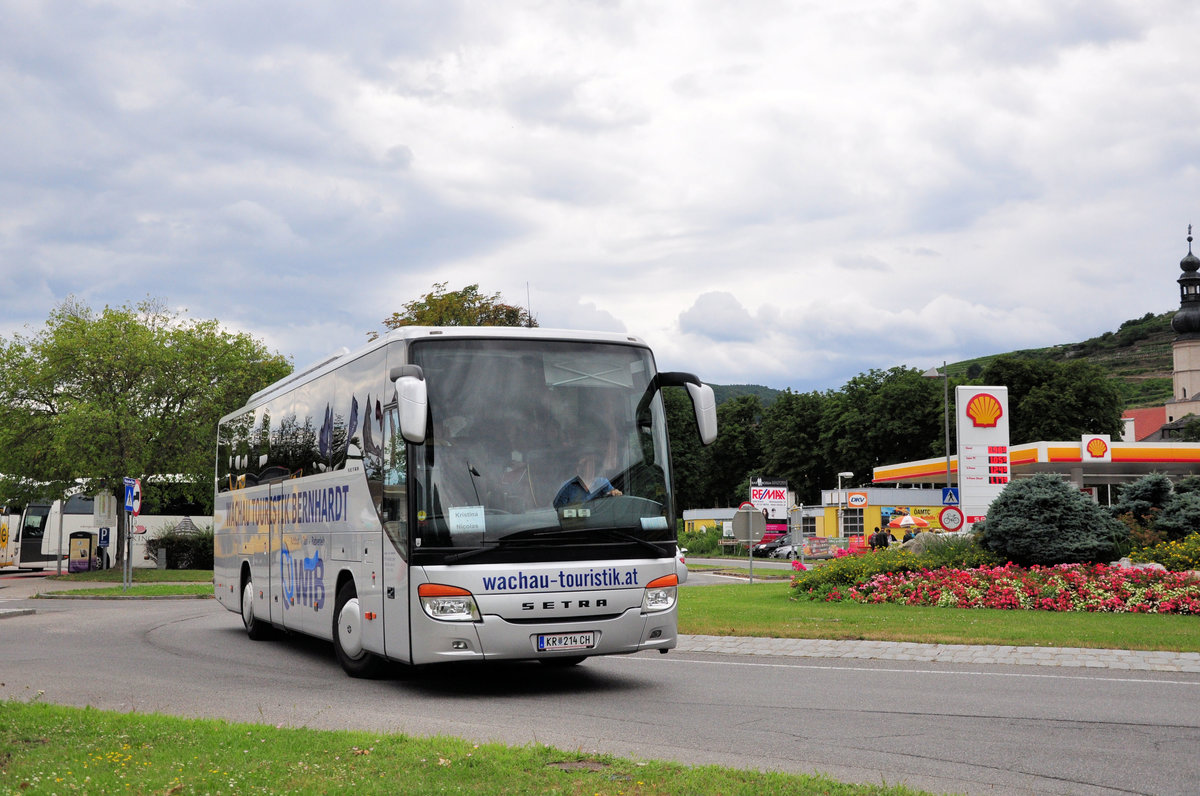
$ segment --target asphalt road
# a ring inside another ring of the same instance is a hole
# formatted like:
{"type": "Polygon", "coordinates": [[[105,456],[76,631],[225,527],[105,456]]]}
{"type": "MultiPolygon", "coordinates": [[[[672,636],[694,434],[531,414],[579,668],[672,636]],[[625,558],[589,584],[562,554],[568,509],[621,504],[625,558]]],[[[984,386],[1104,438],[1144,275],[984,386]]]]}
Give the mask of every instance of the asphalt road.
{"type": "Polygon", "coordinates": [[[972,666],[888,661],[804,660],[679,652],[590,659],[575,670],[550,670],[536,664],[469,666],[396,674],[378,681],[353,680],[341,673],[329,644],[295,637],[253,643],[245,637],[239,617],[208,600],[118,602],[14,599],[11,591],[0,587],[0,609],[33,606],[37,613],[0,619],[0,698],[30,699],[40,691],[49,702],[283,725],[451,735],[482,741],[548,744],[562,748],[637,757],[831,775],[848,782],[903,784],[936,792],[998,793],[1195,794],[1200,777],[1200,674],[1075,669],[1061,672],[1026,666],[972,666]]]}

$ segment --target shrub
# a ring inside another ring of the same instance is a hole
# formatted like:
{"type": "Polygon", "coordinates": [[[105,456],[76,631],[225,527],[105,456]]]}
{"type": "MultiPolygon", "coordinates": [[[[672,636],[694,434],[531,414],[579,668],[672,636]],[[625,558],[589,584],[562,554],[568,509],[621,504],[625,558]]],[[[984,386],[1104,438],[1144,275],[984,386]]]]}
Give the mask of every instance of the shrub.
{"type": "Polygon", "coordinates": [[[157,561],[158,549],[166,549],[167,569],[212,569],[214,564],[213,531],[211,526],[197,531],[180,532],[170,528],[164,529],[157,535],[147,540],[147,551],[151,558],[157,561]]]}
{"type": "Polygon", "coordinates": [[[1135,551],[1128,557],[1135,562],[1153,562],[1161,564],[1169,570],[1174,571],[1200,570],[1200,533],[1194,533],[1181,540],[1163,542],[1154,546],[1135,551]]]}
{"type": "Polygon", "coordinates": [[[690,555],[710,555],[718,552],[722,531],[720,525],[696,531],[683,531],[678,534],[678,542],[679,546],[687,549],[690,555]]]}
{"type": "Polygon", "coordinates": [[[1063,563],[1086,563],[1111,560],[1128,537],[1127,527],[1068,484],[1053,475],[1039,474],[1027,479],[1011,482],[989,507],[984,529],[979,536],[981,546],[1012,562],[1022,565],[1053,565],[1063,563]]]}
{"type": "Polygon", "coordinates": [[[1177,540],[1182,539],[1200,530],[1200,494],[1193,492],[1187,492],[1182,494],[1176,494],[1171,497],[1157,518],[1153,526],[1155,530],[1165,534],[1168,540],[1177,540]]]}
{"type": "Polygon", "coordinates": [[[1156,513],[1167,505],[1172,493],[1172,486],[1168,477],[1158,473],[1152,473],[1121,487],[1118,494],[1118,501],[1109,509],[1114,516],[1126,514],[1132,515],[1136,522],[1147,527],[1152,526],[1156,513]]]}
{"type": "Polygon", "coordinates": [[[906,549],[896,548],[860,555],[853,555],[830,560],[806,572],[797,573],[791,583],[798,596],[816,600],[827,600],[832,590],[840,593],[835,599],[841,599],[847,589],[880,574],[895,572],[917,572],[945,567],[956,568],[970,568],[995,565],[1003,562],[994,554],[981,548],[972,536],[947,536],[938,538],[939,544],[932,545],[920,554],[906,549]]]}

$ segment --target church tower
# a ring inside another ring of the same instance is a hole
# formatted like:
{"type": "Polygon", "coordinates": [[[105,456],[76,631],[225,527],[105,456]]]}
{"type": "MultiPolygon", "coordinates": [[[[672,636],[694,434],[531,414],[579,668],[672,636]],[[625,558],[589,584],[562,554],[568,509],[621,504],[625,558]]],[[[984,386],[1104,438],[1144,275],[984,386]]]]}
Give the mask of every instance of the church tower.
{"type": "Polygon", "coordinates": [[[1200,415],[1200,272],[1200,260],[1192,252],[1192,226],[1188,225],[1188,253],[1180,262],[1181,274],[1177,281],[1180,286],[1180,308],[1172,319],[1171,325],[1177,336],[1173,342],[1173,375],[1174,397],[1166,406],[1167,422],[1177,421],[1190,414],[1200,415]]]}

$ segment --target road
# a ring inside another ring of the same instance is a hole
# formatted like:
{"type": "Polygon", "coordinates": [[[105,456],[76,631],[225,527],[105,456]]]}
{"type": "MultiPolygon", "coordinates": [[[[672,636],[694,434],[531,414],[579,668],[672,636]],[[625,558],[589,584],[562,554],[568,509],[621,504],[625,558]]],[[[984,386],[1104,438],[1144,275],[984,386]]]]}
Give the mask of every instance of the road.
{"type": "Polygon", "coordinates": [[[246,639],[239,618],[209,600],[120,602],[16,599],[0,587],[0,608],[35,607],[36,613],[0,619],[0,698],[29,699],[39,692],[51,702],[291,726],[452,735],[480,741],[548,744],[562,748],[637,757],[830,775],[849,782],[903,784],[940,793],[1193,794],[1200,779],[1200,674],[1005,666],[976,666],[870,660],[796,659],[676,652],[590,660],[570,671],[549,670],[534,664],[445,668],[362,682],[342,675],[329,644],[290,636],[258,643],[246,639]]]}

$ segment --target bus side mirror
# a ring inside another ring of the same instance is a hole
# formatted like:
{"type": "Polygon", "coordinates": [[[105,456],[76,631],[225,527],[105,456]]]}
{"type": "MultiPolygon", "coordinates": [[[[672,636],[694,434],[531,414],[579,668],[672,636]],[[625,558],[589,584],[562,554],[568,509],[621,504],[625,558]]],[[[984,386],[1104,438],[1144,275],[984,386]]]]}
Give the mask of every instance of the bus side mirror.
{"type": "Polygon", "coordinates": [[[425,440],[427,431],[426,424],[428,409],[427,387],[421,369],[417,366],[409,365],[394,369],[392,375],[395,385],[401,433],[405,440],[414,444],[422,444],[425,440]]]}
{"type": "Polygon", "coordinates": [[[710,385],[702,384],[697,384],[689,382],[686,387],[693,404],[698,431],[702,444],[708,445],[714,442],[717,437],[717,416],[714,392],[710,385]]]}

